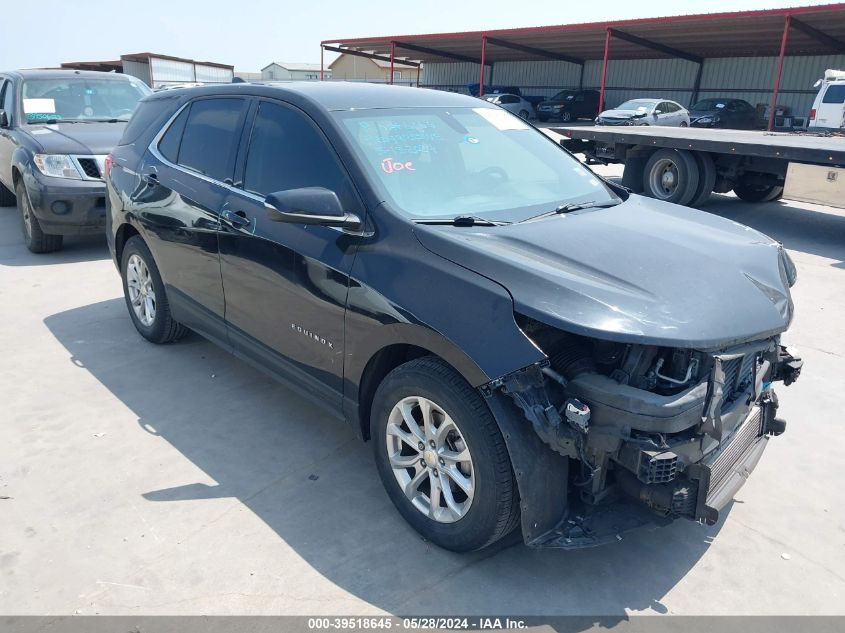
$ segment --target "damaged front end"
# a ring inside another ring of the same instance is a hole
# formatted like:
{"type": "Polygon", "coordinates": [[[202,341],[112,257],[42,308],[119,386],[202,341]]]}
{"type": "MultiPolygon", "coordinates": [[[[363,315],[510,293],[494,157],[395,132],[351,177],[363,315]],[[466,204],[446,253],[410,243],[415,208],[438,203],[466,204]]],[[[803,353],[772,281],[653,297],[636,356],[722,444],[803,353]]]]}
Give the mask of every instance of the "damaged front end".
{"type": "MultiPolygon", "coordinates": [[[[787,386],[797,379],[803,362],[781,345],[777,335],[725,349],[687,349],[604,341],[570,334],[520,315],[517,322],[525,334],[546,354],[547,360],[491,382],[483,389],[500,421],[518,411],[530,422],[534,435],[557,455],[537,458],[516,455],[514,462],[523,502],[523,534],[527,544],[537,547],[586,547],[617,538],[620,532],[650,522],[667,522],[681,517],[710,524],[717,522],[720,510],[729,503],[757,463],[769,437],[782,434],[786,423],[776,417],[778,404],[771,384],[780,380],[787,386]],[[568,479],[549,490],[553,472],[568,479]],[[544,491],[535,489],[544,481],[544,491]]],[[[526,432],[511,420],[504,422],[505,437],[514,445],[513,435],[526,432]]]]}

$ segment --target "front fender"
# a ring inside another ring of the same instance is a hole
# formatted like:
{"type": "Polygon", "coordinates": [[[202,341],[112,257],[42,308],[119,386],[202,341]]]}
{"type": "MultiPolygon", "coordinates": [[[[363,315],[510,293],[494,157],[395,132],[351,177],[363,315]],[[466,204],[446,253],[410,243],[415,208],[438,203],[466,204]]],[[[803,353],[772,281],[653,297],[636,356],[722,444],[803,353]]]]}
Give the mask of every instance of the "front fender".
{"type": "Polygon", "coordinates": [[[568,509],[568,475],[569,459],[549,449],[533,429],[530,423],[509,397],[496,390],[487,390],[486,401],[498,424],[507,446],[520,495],[521,525],[524,542],[531,547],[541,537],[560,525],[566,517],[568,509]]]}

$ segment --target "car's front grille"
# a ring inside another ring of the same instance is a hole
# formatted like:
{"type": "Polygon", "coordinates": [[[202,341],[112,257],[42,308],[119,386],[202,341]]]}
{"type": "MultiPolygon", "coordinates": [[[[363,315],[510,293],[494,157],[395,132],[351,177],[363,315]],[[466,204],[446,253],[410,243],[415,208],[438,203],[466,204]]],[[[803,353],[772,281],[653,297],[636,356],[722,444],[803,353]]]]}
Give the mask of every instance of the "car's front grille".
{"type": "Polygon", "coordinates": [[[87,177],[92,178],[101,178],[100,170],[95,159],[91,158],[79,158],[78,161],[79,165],[87,177]]]}
{"type": "Polygon", "coordinates": [[[730,474],[733,467],[754,444],[762,434],[762,416],[759,408],[755,408],[753,412],[724,447],[710,466],[710,479],[707,496],[708,500],[720,487],[730,474]]]}

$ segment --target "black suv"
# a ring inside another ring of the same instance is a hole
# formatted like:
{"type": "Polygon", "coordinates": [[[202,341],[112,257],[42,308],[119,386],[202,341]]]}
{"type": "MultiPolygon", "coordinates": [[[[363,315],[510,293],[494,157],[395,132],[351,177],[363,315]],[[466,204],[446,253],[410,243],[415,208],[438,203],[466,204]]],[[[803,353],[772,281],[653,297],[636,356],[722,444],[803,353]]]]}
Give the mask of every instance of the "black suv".
{"type": "Polygon", "coordinates": [[[143,83],[126,75],[98,72],[33,70],[29,71],[0,72],[0,207],[18,204],[25,244],[32,252],[43,253],[61,249],[64,234],[103,233],[105,223],[105,186],[102,176],[106,154],[115,146],[139,100],[151,92],[143,83]]]}
{"type": "Polygon", "coordinates": [[[564,90],[547,100],[543,101],[537,105],[537,115],[539,120],[544,122],[554,118],[564,122],[568,122],[583,118],[593,119],[597,116],[599,109],[600,92],[593,90],[564,90]]]}
{"type": "Polygon", "coordinates": [[[778,342],[793,317],[789,290],[797,274],[783,247],[755,231],[709,214],[633,195],[591,172],[545,135],[496,106],[459,94],[389,86],[310,82],[279,85],[243,84],[163,92],[143,100],[108,163],[108,240],[123,282],[128,313],[140,334],[154,344],[175,341],[190,328],[296,388],[372,442],[380,476],[397,510],[427,539],[453,550],[473,550],[497,541],[521,523],[523,538],[533,546],[579,547],[615,538],[621,528],[681,517],[712,523],[757,462],[769,436],[784,431],[771,382],[795,380],[802,364],[778,342]]]}

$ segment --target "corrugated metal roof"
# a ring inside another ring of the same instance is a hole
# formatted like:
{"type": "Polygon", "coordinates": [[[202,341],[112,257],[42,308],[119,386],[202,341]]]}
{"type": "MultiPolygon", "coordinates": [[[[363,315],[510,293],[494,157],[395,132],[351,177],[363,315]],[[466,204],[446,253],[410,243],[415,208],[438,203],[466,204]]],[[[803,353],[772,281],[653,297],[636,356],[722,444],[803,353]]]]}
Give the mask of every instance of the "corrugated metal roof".
{"type": "Polygon", "coordinates": [[[547,59],[554,55],[579,60],[603,59],[607,29],[615,29],[621,36],[611,38],[610,55],[612,59],[645,59],[674,57],[669,48],[697,58],[768,56],[778,55],[786,16],[792,16],[794,26],[790,31],[787,55],[820,55],[845,51],[845,3],[739,12],[702,14],[590,23],[465,32],[323,40],[322,44],[333,44],[356,50],[389,56],[392,42],[398,55],[412,54],[415,59],[432,62],[465,57],[464,61],[479,61],[482,36],[502,40],[504,45],[487,42],[485,59],[489,62],[547,59]],[[639,42],[621,39],[626,35],[656,43],[661,50],[644,46],[639,42]],[[813,36],[812,32],[822,33],[823,37],[813,36]],[[810,28],[799,29],[802,24],[810,28]]]}

